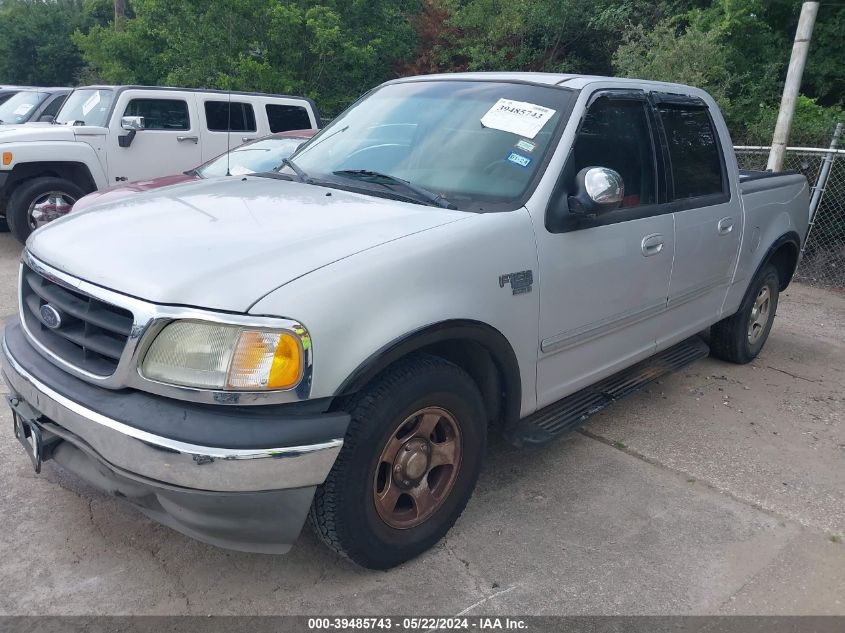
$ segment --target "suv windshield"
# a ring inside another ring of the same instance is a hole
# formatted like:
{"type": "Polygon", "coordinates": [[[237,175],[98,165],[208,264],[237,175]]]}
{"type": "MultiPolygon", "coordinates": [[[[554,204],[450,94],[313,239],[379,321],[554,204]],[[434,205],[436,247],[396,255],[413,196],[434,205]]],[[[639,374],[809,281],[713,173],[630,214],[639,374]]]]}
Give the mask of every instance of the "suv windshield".
{"type": "Polygon", "coordinates": [[[8,124],[25,123],[37,106],[47,98],[48,93],[35,91],[23,91],[14,95],[0,105],[0,123],[8,124]]]}
{"type": "Polygon", "coordinates": [[[279,169],[282,165],[283,159],[289,157],[307,139],[299,138],[266,138],[237,147],[227,154],[222,155],[210,161],[196,170],[199,175],[204,178],[209,178],[226,175],[227,171],[233,176],[262,172],[267,172],[279,169]]]}
{"type": "Polygon", "coordinates": [[[79,89],[71,93],[58,113],[55,119],[57,123],[97,126],[107,126],[107,118],[113,98],[113,91],[109,89],[79,89]]]}
{"type": "Polygon", "coordinates": [[[533,184],[561,122],[567,118],[576,94],[573,90],[521,83],[453,80],[425,80],[390,84],[377,89],[343,113],[293,157],[295,164],[321,184],[360,185],[362,180],[349,172],[361,170],[392,176],[444,197],[459,209],[474,211],[511,210],[533,184]]]}

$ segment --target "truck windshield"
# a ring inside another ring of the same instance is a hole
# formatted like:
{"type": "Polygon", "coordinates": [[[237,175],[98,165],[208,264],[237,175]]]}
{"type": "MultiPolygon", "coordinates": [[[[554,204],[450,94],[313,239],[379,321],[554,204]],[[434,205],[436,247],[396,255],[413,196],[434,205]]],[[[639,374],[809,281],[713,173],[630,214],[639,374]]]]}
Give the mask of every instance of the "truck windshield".
{"type": "Polygon", "coordinates": [[[376,173],[398,178],[443,197],[459,209],[471,211],[512,210],[542,172],[541,165],[555,138],[560,125],[568,116],[577,93],[564,88],[512,82],[445,80],[425,80],[397,83],[381,87],[352,106],[292,157],[297,167],[321,184],[331,183],[360,185],[366,181],[374,188],[373,178],[362,178],[361,174],[376,173]]]}
{"type": "Polygon", "coordinates": [[[113,91],[109,89],[78,89],[71,93],[56,116],[56,123],[96,126],[106,126],[108,115],[113,98],[113,91]]]}
{"type": "Polygon", "coordinates": [[[27,122],[32,113],[47,97],[49,93],[36,91],[23,91],[14,95],[0,105],[0,123],[5,124],[17,124],[27,122]]]}

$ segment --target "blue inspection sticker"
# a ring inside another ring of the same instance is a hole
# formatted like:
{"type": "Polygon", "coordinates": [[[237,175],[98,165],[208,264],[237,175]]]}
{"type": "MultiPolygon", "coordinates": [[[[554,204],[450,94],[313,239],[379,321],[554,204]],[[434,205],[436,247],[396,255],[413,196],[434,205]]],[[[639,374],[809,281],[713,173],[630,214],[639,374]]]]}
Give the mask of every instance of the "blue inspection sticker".
{"type": "Polygon", "coordinates": [[[527,168],[530,164],[532,162],[532,158],[523,155],[516,152],[511,152],[507,157],[508,161],[519,166],[523,168],[527,168]]]}

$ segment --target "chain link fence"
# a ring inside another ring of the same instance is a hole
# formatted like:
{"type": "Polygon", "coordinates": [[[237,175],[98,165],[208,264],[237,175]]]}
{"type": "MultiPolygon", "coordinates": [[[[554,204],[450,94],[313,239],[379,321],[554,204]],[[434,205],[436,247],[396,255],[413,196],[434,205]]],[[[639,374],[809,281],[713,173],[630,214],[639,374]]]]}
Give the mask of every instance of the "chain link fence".
{"type": "MultiPolygon", "coordinates": [[[[841,289],[845,289],[845,150],[832,150],[824,148],[787,148],[784,169],[798,171],[806,176],[811,187],[811,198],[816,189],[820,189],[821,199],[812,222],[801,262],[795,276],[796,280],[814,285],[841,289]],[[826,158],[831,163],[825,182],[818,181],[826,158]]],[[[740,169],[765,170],[770,148],[738,146],[735,149],[740,169]]]]}

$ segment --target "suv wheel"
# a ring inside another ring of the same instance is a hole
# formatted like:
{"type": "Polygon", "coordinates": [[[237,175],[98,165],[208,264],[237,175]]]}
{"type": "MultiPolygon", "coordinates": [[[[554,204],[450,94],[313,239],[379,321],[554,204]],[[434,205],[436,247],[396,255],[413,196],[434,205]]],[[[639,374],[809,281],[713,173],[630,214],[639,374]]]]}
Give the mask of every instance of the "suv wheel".
{"type": "Polygon", "coordinates": [[[73,205],[85,193],[82,189],[68,180],[52,177],[39,177],[22,183],[13,192],[9,199],[6,210],[6,216],[11,232],[21,243],[25,242],[31,232],[43,225],[68,213],[73,205]]]}
{"type": "Polygon", "coordinates": [[[777,270],[771,264],[762,268],[751,284],[738,311],[733,315],[712,326],[710,345],[712,354],[721,359],[740,364],[748,363],[758,355],[765,343],[772,327],[778,303],[780,282],[777,270]]]}
{"type": "Polygon", "coordinates": [[[383,373],[350,404],[352,419],[340,454],[325,483],[318,488],[311,510],[311,520],[318,534],[327,545],[360,565],[375,569],[386,569],[411,559],[428,549],[443,537],[459,517],[471,495],[477,480],[486,443],[486,416],[481,396],[473,380],[460,368],[444,360],[426,355],[418,355],[401,361],[383,373]]]}

